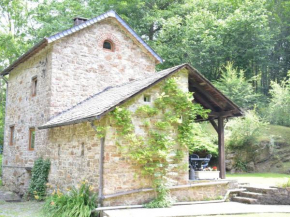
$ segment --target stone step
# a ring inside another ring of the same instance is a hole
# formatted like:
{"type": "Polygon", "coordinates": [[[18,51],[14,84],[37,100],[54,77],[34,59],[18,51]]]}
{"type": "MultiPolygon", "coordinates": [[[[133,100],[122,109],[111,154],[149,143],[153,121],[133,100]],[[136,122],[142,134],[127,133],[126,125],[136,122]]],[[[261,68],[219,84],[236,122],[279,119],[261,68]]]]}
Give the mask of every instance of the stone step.
{"type": "Polygon", "coordinates": [[[232,200],[232,201],[237,202],[249,204],[257,204],[258,202],[258,200],[256,199],[246,197],[242,197],[236,196],[237,197],[233,197],[232,200]]]}
{"type": "Polygon", "coordinates": [[[247,191],[252,192],[265,194],[270,191],[276,189],[274,188],[269,188],[271,187],[267,188],[255,187],[249,187],[245,186],[244,188],[248,189],[247,190],[247,191]]]}
{"type": "Polygon", "coordinates": [[[241,192],[240,191],[239,196],[244,197],[258,199],[264,195],[261,193],[251,192],[243,191],[245,192],[241,192]]]}

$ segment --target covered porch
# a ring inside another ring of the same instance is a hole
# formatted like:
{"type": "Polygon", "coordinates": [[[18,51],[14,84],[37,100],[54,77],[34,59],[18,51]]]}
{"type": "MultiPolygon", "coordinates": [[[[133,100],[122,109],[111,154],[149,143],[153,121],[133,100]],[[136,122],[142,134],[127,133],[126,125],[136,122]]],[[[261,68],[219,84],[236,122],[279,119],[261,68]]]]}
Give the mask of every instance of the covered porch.
{"type": "Polygon", "coordinates": [[[211,111],[209,114],[207,120],[201,117],[197,117],[196,122],[202,122],[206,121],[210,122],[213,127],[216,131],[218,135],[218,169],[220,172],[219,176],[221,180],[226,178],[225,156],[225,152],[224,133],[225,120],[229,118],[243,116],[243,111],[234,103],[217,89],[204,77],[194,68],[188,67],[189,73],[189,91],[194,93],[193,94],[194,99],[193,103],[198,103],[202,105],[206,109],[210,109],[211,111]]]}

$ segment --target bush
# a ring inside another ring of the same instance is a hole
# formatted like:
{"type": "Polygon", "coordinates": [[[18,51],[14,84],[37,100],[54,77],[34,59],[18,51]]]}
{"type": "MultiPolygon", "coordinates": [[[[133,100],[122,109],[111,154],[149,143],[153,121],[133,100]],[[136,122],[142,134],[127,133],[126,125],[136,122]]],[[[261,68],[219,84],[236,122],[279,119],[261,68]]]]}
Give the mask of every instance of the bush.
{"type": "Polygon", "coordinates": [[[238,159],[242,162],[243,161],[249,162],[251,161],[255,162],[255,158],[258,153],[257,152],[259,145],[259,140],[258,140],[260,133],[261,127],[266,125],[254,111],[249,111],[245,113],[245,117],[237,118],[231,120],[227,123],[225,128],[226,132],[226,148],[230,150],[235,152],[238,157],[243,157],[243,159],[238,159]]]}
{"type": "Polygon", "coordinates": [[[211,135],[209,135],[208,130],[209,129],[206,129],[205,125],[194,123],[192,126],[192,132],[191,132],[194,137],[192,144],[189,145],[189,152],[190,154],[195,153],[202,156],[207,156],[205,155],[210,154],[214,157],[217,157],[218,155],[217,136],[217,134],[211,135]]]}
{"type": "Polygon", "coordinates": [[[48,176],[50,168],[50,161],[49,159],[45,160],[42,158],[38,158],[40,159],[35,160],[34,165],[32,171],[32,176],[30,184],[28,191],[28,197],[33,198],[34,198],[37,200],[41,200],[45,199],[47,186],[46,185],[47,181],[48,183],[48,176]]]}
{"type": "Polygon", "coordinates": [[[282,81],[281,84],[279,84],[275,82],[271,82],[271,87],[270,94],[272,98],[271,98],[268,109],[267,110],[267,117],[270,122],[270,123],[278,125],[288,126],[289,128],[290,124],[290,115],[289,117],[290,109],[290,79],[282,81]]]}
{"type": "Polygon", "coordinates": [[[46,200],[43,208],[43,212],[45,216],[52,217],[88,217],[93,216],[98,214],[90,212],[96,207],[97,194],[93,193],[93,188],[87,184],[87,181],[82,181],[80,188],[73,187],[70,189],[66,189],[69,191],[65,194],[58,190],[54,191],[46,200]]]}

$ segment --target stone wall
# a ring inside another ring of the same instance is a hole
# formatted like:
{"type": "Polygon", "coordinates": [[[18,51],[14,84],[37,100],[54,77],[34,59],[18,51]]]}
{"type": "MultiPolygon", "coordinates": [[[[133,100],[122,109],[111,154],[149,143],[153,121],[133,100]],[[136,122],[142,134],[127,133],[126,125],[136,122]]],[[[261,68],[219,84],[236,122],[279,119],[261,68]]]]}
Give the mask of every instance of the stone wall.
{"type": "Polygon", "coordinates": [[[268,189],[266,193],[261,197],[258,199],[260,204],[280,205],[290,205],[290,189],[289,187],[287,188],[282,188],[268,189]]]}
{"type": "Polygon", "coordinates": [[[155,72],[155,61],[152,56],[147,54],[144,49],[134,42],[122,28],[115,19],[110,18],[93,25],[55,42],[53,47],[52,62],[53,67],[52,86],[52,93],[51,114],[52,116],[76,104],[90,96],[104,90],[106,87],[118,85],[136,79],[141,78],[155,72]],[[107,39],[113,42],[115,48],[113,52],[109,50],[103,49],[103,42],[107,39]]]}
{"type": "Polygon", "coordinates": [[[87,134],[77,128],[76,132],[83,132],[73,136],[69,132],[71,127],[61,128],[63,135],[58,133],[58,127],[50,136],[49,143],[47,147],[48,135],[47,130],[38,130],[37,127],[47,122],[51,117],[109,86],[118,84],[142,77],[155,72],[155,60],[144,48],[140,47],[114,19],[107,19],[103,21],[64,38],[54,42],[11,71],[9,78],[5,132],[5,137],[3,160],[3,183],[11,190],[23,194],[29,183],[29,173],[26,168],[32,167],[35,159],[41,156],[53,157],[51,181],[56,184],[63,180],[64,185],[76,182],[84,177],[90,177],[91,182],[97,183],[97,175],[96,171],[98,151],[94,157],[91,150],[95,150],[99,143],[90,136],[89,140],[94,143],[87,144],[88,138],[82,137],[87,134]],[[29,130],[32,126],[36,128],[35,151],[28,150],[29,136],[29,130]],[[114,43],[115,49],[114,53],[101,48],[105,39],[109,39],[114,43]],[[36,97],[31,97],[31,79],[37,75],[37,93],[36,97]],[[8,145],[11,125],[15,125],[15,143],[12,147],[8,145]],[[78,156],[82,143],[82,139],[85,143],[85,151],[87,155],[82,157],[78,156]],[[62,155],[55,155],[59,148],[62,155]],[[85,172],[81,169],[85,168],[85,172]]]}
{"type": "MultiPolygon", "coordinates": [[[[173,199],[177,202],[205,201],[206,200],[222,200],[228,190],[234,188],[234,184],[230,182],[227,184],[222,184],[217,181],[212,181],[217,184],[210,185],[198,186],[187,187],[175,189],[171,189],[171,195],[173,199]]],[[[129,194],[112,198],[104,199],[104,206],[111,206],[134,205],[141,205],[149,202],[155,198],[154,191],[149,191],[145,192],[142,192],[129,194]]],[[[205,182],[206,185],[209,182],[205,182]]]]}
{"type": "Polygon", "coordinates": [[[55,128],[49,130],[49,137],[47,147],[47,153],[45,157],[51,159],[51,168],[49,176],[49,182],[53,187],[57,187],[64,190],[68,187],[75,186],[84,180],[88,180],[90,185],[94,187],[95,191],[98,191],[99,175],[99,167],[100,145],[100,139],[96,137],[96,134],[90,123],[82,123],[79,124],[55,128]]]}
{"type": "Polygon", "coordinates": [[[3,161],[3,184],[7,186],[10,190],[23,194],[28,185],[29,178],[29,174],[26,167],[32,167],[35,158],[44,154],[46,145],[47,135],[47,130],[36,130],[36,135],[35,148],[33,151],[29,150],[29,128],[36,127],[45,123],[49,118],[49,104],[51,73],[51,48],[47,46],[44,50],[16,68],[10,73],[8,84],[8,92],[6,113],[4,142],[3,161]],[[32,96],[31,88],[32,84],[32,78],[37,76],[37,92],[36,96],[32,96]],[[9,146],[10,128],[13,124],[14,128],[14,144],[9,146]]]}
{"type": "MultiPolygon", "coordinates": [[[[150,178],[141,175],[141,168],[122,155],[116,144],[116,129],[112,128],[113,124],[109,123],[110,127],[107,131],[105,141],[104,177],[104,195],[112,194],[126,191],[152,187],[152,182],[150,178]]],[[[144,124],[144,118],[134,114],[138,107],[144,105],[153,105],[154,101],[161,94],[160,87],[164,81],[161,81],[160,83],[135,96],[133,99],[126,103],[126,107],[132,112],[132,121],[134,125],[136,134],[145,138],[149,129],[144,124]],[[144,102],[144,95],[151,95],[151,102],[144,102]]],[[[172,162],[172,164],[176,164],[176,168],[170,171],[172,175],[167,176],[171,179],[171,185],[184,185],[189,183],[189,176],[187,168],[188,166],[188,151],[184,150],[185,154],[184,157],[180,163],[172,162]],[[187,165],[181,169],[182,165],[187,165]]],[[[174,75],[180,88],[185,91],[188,91],[188,75],[186,69],[174,75]]],[[[151,123],[151,129],[155,128],[153,124],[162,118],[162,113],[149,118],[145,119],[151,123]]],[[[140,196],[141,201],[143,197],[143,203],[145,202],[147,197],[152,199],[152,193],[142,193],[142,197],[140,196]]],[[[177,127],[173,129],[168,129],[168,135],[176,136],[177,127]]],[[[127,144],[122,141],[118,140],[121,146],[127,144]]],[[[122,198],[119,203],[123,203],[122,198]]],[[[129,197],[128,201],[132,201],[129,197]]],[[[135,202],[139,201],[137,198],[135,202]]]]}

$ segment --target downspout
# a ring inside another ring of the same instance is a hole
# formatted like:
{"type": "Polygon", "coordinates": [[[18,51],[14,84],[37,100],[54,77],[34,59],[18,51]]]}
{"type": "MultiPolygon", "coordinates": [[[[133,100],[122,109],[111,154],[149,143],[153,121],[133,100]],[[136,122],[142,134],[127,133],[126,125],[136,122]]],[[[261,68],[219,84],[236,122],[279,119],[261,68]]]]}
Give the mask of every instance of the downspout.
{"type": "MultiPolygon", "coordinates": [[[[105,136],[100,139],[100,150],[99,167],[99,181],[98,198],[98,207],[102,207],[103,203],[103,174],[104,156],[104,152],[105,136]]],[[[94,125],[93,120],[91,123],[91,127],[97,132],[96,126],[94,125]]]]}

